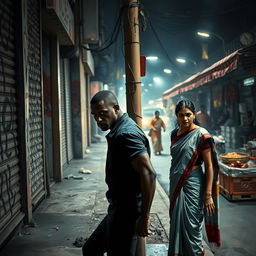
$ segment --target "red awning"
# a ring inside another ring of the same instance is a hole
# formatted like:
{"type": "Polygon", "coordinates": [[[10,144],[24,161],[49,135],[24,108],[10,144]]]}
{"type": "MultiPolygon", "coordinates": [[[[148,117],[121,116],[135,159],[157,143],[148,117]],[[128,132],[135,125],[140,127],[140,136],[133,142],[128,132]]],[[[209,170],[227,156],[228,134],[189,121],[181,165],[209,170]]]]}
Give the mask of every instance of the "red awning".
{"type": "Polygon", "coordinates": [[[218,78],[222,77],[228,73],[229,73],[237,68],[240,62],[241,58],[246,57],[256,56],[256,46],[250,47],[238,50],[225,57],[204,70],[193,75],[184,81],[179,83],[175,85],[171,88],[165,91],[163,95],[163,99],[168,99],[181,93],[188,91],[206,84],[211,81],[218,78]]]}

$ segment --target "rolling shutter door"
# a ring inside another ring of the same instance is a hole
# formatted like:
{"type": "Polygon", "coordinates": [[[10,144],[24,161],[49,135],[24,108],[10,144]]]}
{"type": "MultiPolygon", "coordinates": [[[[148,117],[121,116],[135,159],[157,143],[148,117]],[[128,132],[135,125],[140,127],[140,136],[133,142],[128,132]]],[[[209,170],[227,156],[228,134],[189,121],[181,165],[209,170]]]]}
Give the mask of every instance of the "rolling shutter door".
{"type": "Polygon", "coordinates": [[[72,122],[71,103],[71,97],[70,78],[70,64],[68,59],[65,59],[64,61],[64,65],[65,83],[65,92],[66,110],[66,122],[67,140],[67,155],[68,161],[72,160],[73,158],[73,152],[72,133],[72,122]]]}
{"type": "Polygon", "coordinates": [[[60,59],[60,85],[61,103],[61,143],[62,161],[62,166],[64,166],[66,165],[68,161],[67,154],[67,142],[66,123],[65,104],[65,80],[64,63],[64,59],[60,59]]]}
{"type": "Polygon", "coordinates": [[[16,61],[15,50],[15,42],[14,13],[15,2],[8,0],[1,0],[0,3],[0,82],[0,245],[22,219],[24,215],[22,212],[21,199],[21,195],[19,159],[18,142],[17,138],[18,134],[17,113],[16,114],[17,106],[16,79],[15,65],[16,61]]]}
{"type": "Polygon", "coordinates": [[[41,37],[40,14],[40,0],[28,0],[27,6],[28,32],[28,62],[29,90],[29,141],[30,145],[29,150],[30,174],[31,184],[32,204],[35,206],[38,202],[46,193],[45,188],[44,158],[43,149],[43,124],[42,97],[41,74],[41,37]]]}

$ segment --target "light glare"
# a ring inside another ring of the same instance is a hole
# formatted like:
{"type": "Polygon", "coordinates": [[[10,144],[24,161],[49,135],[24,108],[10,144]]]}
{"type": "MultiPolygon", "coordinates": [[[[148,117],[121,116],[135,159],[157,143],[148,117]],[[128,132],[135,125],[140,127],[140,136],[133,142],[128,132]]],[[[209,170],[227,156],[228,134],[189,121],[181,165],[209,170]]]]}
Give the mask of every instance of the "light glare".
{"type": "Polygon", "coordinates": [[[156,84],[161,84],[162,82],[161,78],[157,77],[154,77],[153,79],[156,84]]]}
{"type": "Polygon", "coordinates": [[[168,69],[164,69],[163,71],[168,74],[172,73],[172,70],[168,69]]]}
{"type": "Polygon", "coordinates": [[[186,60],[183,58],[176,58],[176,61],[182,63],[186,63],[186,60]]]}
{"type": "Polygon", "coordinates": [[[154,60],[152,61],[157,60],[158,60],[158,57],[156,56],[147,56],[146,59],[149,60],[154,60]]]}
{"type": "Polygon", "coordinates": [[[197,32],[197,35],[204,37],[210,37],[210,34],[205,32],[197,32]]]}

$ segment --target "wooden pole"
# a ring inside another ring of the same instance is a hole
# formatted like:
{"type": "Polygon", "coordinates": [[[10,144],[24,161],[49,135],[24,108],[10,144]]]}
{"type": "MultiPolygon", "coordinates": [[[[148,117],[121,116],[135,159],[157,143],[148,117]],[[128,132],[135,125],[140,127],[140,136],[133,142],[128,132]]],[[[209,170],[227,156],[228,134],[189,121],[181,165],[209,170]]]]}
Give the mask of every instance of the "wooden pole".
{"type": "MultiPolygon", "coordinates": [[[[138,17],[139,5],[139,0],[123,0],[124,6],[124,36],[125,58],[126,82],[126,99],[127,111],[130,117],[141,127],[142,125],[141,102],[141,91],[140,68],[140,52],[139,29],[139,21],[138,17]]],[[[136,252],[136,256],[146,256],[146,245],[145,238],[141,237],[138,237],[137,247],[136,252]]]]}
{"type": "Polygon", "coordinates": [[[125,58],[126,84],[126,97],[127,111],[130,117],[141,127],[142,123],[141,104],[141,91],[140,68],[140,52],[139,29],[139,21],[138,17],[139,5],[139,0],[123,0],[124,6],[124,36],[125,58]]]}

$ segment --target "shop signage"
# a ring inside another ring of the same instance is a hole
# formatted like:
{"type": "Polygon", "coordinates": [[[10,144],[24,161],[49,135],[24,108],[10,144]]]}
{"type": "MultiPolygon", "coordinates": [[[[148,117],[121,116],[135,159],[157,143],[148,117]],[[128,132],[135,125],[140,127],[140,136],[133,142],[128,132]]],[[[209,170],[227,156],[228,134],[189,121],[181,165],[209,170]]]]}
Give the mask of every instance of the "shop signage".
{"type": "Polygon", "coordinates": [[[250,77],[243,80],[243,86],[250,86],[254,85],[255,81],[255,78],[254,77],[250,77]]]}
{"type": "Polygon", "coordinates": [[[68,0],[47,0],[46,3],[46,8],[51,9],[53,9],[57,15],[62,25],[70,39],[74,44],[74,16],[70,6],[68,0]]]}

